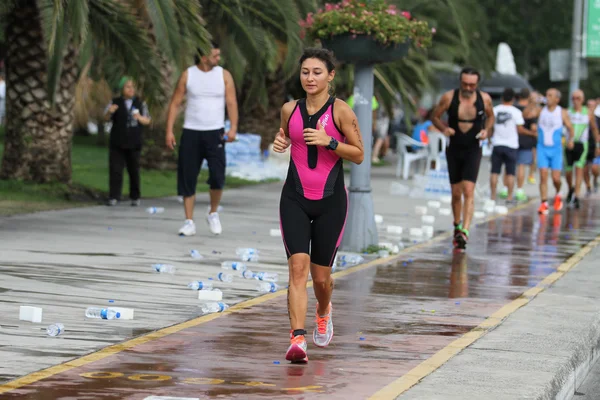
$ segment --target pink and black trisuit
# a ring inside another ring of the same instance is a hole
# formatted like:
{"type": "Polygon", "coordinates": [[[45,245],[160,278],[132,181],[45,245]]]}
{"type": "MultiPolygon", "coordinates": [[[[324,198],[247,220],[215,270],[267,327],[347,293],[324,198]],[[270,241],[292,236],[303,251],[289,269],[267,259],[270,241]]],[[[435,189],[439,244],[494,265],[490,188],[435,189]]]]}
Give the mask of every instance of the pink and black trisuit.
{"type": "Polygon", "coordinates": [[[283,187],[280,203],[280,221],[283,240],[288,258],[292,255],[299,253],[310,254],[312,263],[323,266],[331,266],[341,241],[346,221],[348,205],[341,158],[333,151],[323,146],[307,145],[304,139],[303,129],[308,128],[317,129],[318,121],[323,125],[327,134],[340,142],[344,142],[344,136],[336,125],[333,117],[335,98],[331,96],[324,106],[315,114],[309,116],[304,98],[298,101],[288,121],[288,130],[291,143],[291,158],[287,177],[283,187]]]}

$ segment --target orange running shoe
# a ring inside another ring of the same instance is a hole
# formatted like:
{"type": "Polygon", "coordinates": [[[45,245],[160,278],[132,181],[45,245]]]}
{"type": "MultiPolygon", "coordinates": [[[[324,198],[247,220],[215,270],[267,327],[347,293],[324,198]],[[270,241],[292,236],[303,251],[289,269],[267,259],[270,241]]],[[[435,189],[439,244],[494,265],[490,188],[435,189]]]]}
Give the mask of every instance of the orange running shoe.
{"type": "Polygon", "coordinates": [[[544,203],[543,201],[538,209],[538,213],[542,215],[547,215],[549,212],[549,207],[547,202],[545,201],[544,203]]]}
{"type": "MultiPolygon", "coordinates": [[[[325,347],[331,342],[334,333],[333,329],[332,316],[332,306],[329,302],[328,312],[326,316],[321,317],[316,311],[316,326],[313,332],[313,341],[316,346],[321,347],[325,347]]],[[[318,302],[317,304],[317,311],[318,309],[318,302]]]]}
{"type": "Polygon", "coordinates": [[[307,344],[304,335],[293,336],[292,331],[290,334],[291,337],[290,342],[291,343],[287,351],[286,356],[286,360],[290,361],[293,363],[304,363],[308,362],[307,351],[307,344]]]}
{"type": "Polygon", "coordinates": [[[561,198],[560,195],[556,195],[554,201],[554,210],[557,211],[561,211],[563,207],[563,203],[561,198]]]}

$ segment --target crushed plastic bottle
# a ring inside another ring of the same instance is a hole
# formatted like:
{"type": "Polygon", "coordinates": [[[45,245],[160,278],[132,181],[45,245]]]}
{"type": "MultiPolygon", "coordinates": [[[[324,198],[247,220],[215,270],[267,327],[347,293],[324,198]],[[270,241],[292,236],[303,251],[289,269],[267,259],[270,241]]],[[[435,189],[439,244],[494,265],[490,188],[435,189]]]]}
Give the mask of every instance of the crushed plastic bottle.
{"type": "Polygon", "coordinates": [[[87,318],[102,319],[107,319],[111,320],[120,318],[121,314],[113,309],[109,308],[87,307],[85,314],[87,318]]]}
{"type": "Polygon", "coordinates": [[[147,209],[146,207],[146,212],[150,214],[159,214],[164,212],[166,210],[162,207],[148,207],[147,209]]]}
{"type": "Polygon", "coordinates": [[[194,249],[190,251],[190,256],[195,259],[201,259],[205,258],[196,250],[194,249]]]}
{"type": "Polygon", "coordinates": [[[60,323],[56,323],[49,326],[48,326],[46,331],[49,336],[55,337],[59,335],[64,332],[64,325],[60,323]]]}
{"type": "Polygon", "coordinates": [[[224,273],[220,272],[222,273],[218,273],[217,278],[220,281],[231,283],[233,280],[233,276],[232,274],[224,273]]]}
{"type": "Polygon", "coordinates": [[[244,263],[240,262],[232,261],[225,261],[221,263],[221,267],[224,269],[228,270],[232,270],[240,272],[244,272],[247,268],[247,267],[244,263]]]}
{"type": "Polygon", "coordinates": [[[361,255],[357,254],[349,253],[348,254],[344,254],[339,256],[339,262],[341,266],[351,266],[363,263],[364,259],[361,255]]]}
{"type": "Polygon", "coordinates": [[[195,281],[188,283],[188,288],[192,289],[193,290],[211,290],[213,287],[212,282],[195,281]]]}
{"type": "Polygon", "coordinates": [[[259,272],[255,274],[256,279],[262,281],[273,282],[277,282],[278,280],[278,275],[277,273],[263,272],[259,272]]]}
{"type": "Polygon", "coordinates": [[[152,267],[155,271],[161,273],[174,274],[176,269],[175,266],[167,264],[153,264],[152,267]]]}
{"type": "Polygon", "coordinates": [[[241,274],[241,276],[245,279],[255,279],[256,274],[250,270],[244,270],[241,274]]]}
{"type": "Polygon", "coordinates": [[[251,262],[257,262],[259,258],[259,252],[257,249],[251,248],[237,248],[235,253],[239,256],[242,261],[251,262]]]}
{"type": "Polygon", "coordinates": [[[229,307],[226,303],[220,302],[212,302],[210,303],[206,303],[201,306],[201,311],[202,309],[203,314],[217,313],[222,312],[228,309],[229,307]]]}
{"type": "Polygon", "coordinates": [[[267,293],[271,292],[276,292],[279,288],[277,284],[272,282],[262,282],[257,285],[257,290],[260,292],[267,293]]]}

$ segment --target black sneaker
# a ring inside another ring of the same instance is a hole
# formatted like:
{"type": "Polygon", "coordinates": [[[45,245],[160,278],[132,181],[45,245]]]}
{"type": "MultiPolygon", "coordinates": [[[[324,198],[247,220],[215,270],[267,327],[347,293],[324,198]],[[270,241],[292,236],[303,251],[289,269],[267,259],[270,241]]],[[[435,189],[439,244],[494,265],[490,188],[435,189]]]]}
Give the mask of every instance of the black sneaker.
{"type": "Polygon", "coordinates": [[[574,197],[572,202],[575,209],[579,209],[580,207],[580,202],[578,198],[576,197],[574,197]]]}
{"type": "Polygon", "coordinates": [[[453,246],[456,247],[457,245],[457,237],[460,233],[462,229],[462,224],[460,221],[458,224],[454,224],[453,237],[453,246]]]}
{"type": "Polygon", "coordinates": [[[569,189],[568,195],[567,195],[566,199],[566,203],[569,205],[572,201],[573,197],[573,193],[574,193],[573,189],[569,189]]]}
{"type": "Polygon", "coordinates": [[[464,251],[468,242],[468,231],[461,229],[457,235],[455,237],[455,248],[458,250],[462,250],[464,251]]]}

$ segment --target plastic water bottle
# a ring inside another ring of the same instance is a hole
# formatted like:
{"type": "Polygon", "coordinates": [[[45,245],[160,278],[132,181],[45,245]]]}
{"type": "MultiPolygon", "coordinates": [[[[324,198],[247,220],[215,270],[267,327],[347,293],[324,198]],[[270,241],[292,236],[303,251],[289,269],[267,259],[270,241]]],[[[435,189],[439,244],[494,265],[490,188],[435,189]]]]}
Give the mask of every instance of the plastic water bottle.
{"type": "Polygon", "coordinates": [[[250,270],[244,270],[241,274],[241,276],[245,279],[255,279],[256,274],[250,270]]]}
{"type": "Polygon", "coordinates": [[[195,259],[203,259],[204,257],[196,250],[191,250],[190,253],[191,257],[195,259]]]}
{"type": "Polygon", "coordinates": [[[64,325],[60,323],[56,323],[47,327],[47,334],[50,336],[55,337],[59,335],[63,332],[64,332],[64,325]]]}
{"type": "Polygon", "coordinates": [[[162,213],[166,210],[162,207],[148,207],[147,209],[146,207],[146,212],[150,214],[157,214],[162,213]]]}
{"type": "Polygon", "coordinates": [[[155,271],[161,273],[163,273],[174,274],[176,269],[175,266],[167,264],[153,264],[152,266],[155,271]]]}
{"type": "Polygon", "coordinates": [[[277,273],[263,272],[259,272],[255,274],[257,280],[272,282],[277,282],[278,280],[278,275],[277,273]]]}
{"type": "Polygon", "coordinates": [[[259,261],[258,260],[259,251],[257,249],[251,248],[237,248],[236,250],[236,254],[240,257],[242,261],[255,262],[259,261]]]}
{"type": "Polygon", "coordinates": [[[241,262],[229,261],[225,261],[221,263],[221,267],[224,269],[237,271],[239,272],[243,272],[247,270],[247,266],[243,263],[241,262]]]}
{"type": "Polygon", "coordinates": [[[341,255],[339,260],[341,265],[344,266],[350,266],[359,264],[363,262],[364,262],[364,258],[360,255],[356,254],[343,254],[345,255],[341,255]]]}
{"type": "Polygon", "coordinates": [[[260,282],[257,286],[258,291],[263,293],[276,292],[279,288],[277,284],[272,282],[260,282]]]}
{"type": "Polygon", "coordinates": [[[231,283],[233,280],[233,276],[232,274],[222,273],[223,272],[219,273],[218,272],[217,279],[220,281],[231,283]]]}
{"type": "Polygon", "coordinates": [[[188,283],[188,288],[192,289],[193,290],[211,290],[213,287],[212,282],[195,281],[188,283]]]}
{"type": "Polygon", "coordinates": [[[87,318],[103,319],[107,319],[111,320],[120,318],[120,313],[110,308],[106,308],[88,307],[86,310],[85,314],[87,318]]]}
{"type": "Polygon", "coordinates": [[[205,314],[222,312],[228,309],[229,307],[226,303],[220,302],[210,302],[212,303],[207,303],[202,305],[201,308],[203,313],[205,314]]]}

